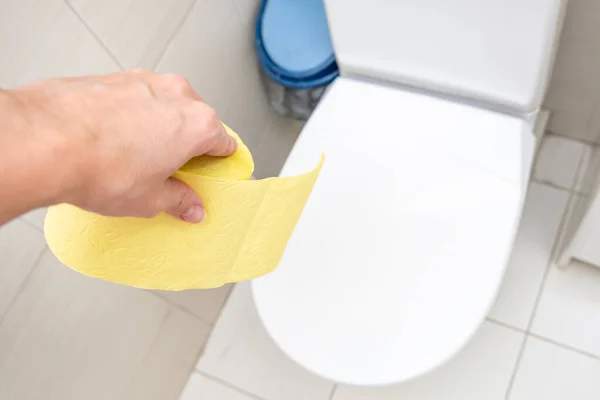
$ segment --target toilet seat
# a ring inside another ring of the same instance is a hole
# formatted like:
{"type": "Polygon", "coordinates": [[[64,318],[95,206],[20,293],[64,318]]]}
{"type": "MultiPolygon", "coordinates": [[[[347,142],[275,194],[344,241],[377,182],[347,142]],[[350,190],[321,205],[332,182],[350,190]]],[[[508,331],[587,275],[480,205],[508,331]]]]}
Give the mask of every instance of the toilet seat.
{"type": "Polygon", "coordinates": [[[271,337],[288,356],[305,368],[334,381],[359,385],[382,385],[408,380],[431,370],[448,360],[469,340],[487,314],[503,278],[517,228],[534,151],[534,140],[529,125],[522,119],[403,90],[338,77],[305,126],[282,171],[282,176],[296,174],[314,166],[323,151],[328,158],[277,270],[251,283],[258,313],[271,337]]]}

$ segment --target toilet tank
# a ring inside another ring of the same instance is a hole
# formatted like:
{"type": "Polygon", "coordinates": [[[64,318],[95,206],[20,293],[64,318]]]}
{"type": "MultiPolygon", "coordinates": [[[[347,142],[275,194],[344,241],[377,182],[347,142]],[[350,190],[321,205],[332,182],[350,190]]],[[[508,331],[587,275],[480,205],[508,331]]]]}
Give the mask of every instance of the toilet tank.
{"type": "Polygon", "coordinates": [[[467,99],[513,114],[526,115],[539,109],[547,87],[564,12],[564,0],[325,0],[333,44],[342,75],[382,80],[467,99]]]}

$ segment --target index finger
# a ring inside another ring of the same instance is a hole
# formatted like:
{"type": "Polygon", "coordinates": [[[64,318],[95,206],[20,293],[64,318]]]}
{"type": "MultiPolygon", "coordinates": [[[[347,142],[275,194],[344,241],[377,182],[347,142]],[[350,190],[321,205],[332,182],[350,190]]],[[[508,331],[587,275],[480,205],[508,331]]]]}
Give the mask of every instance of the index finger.
{"type": "Polygon", "coordinates": [[[219,121],[219,125],[223,128],[218,130],[213,141],[213,143],[206,152],[205,154],[211,156],[228,156],[233,154],[237,151],[238,145],[237,141],[235,138],[228,134],[223,124],[219,121]]]}

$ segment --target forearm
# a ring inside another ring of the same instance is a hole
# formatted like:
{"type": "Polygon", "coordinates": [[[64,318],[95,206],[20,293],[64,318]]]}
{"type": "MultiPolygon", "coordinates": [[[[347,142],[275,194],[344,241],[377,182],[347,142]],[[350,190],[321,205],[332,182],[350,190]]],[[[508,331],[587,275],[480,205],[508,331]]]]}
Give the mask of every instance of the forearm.
{"type": "Polygon", "coordinates": [[[14,91],[0,91],[0,224],[37,207],[47,206],[60,201],[63,190],[67,159],[61,159],[60,155],[64,156],[65,152],[60,150],[60,138],[54,137],[53,133],[40,126],[30,113],[32,99],[22,96],[14,91]]]}

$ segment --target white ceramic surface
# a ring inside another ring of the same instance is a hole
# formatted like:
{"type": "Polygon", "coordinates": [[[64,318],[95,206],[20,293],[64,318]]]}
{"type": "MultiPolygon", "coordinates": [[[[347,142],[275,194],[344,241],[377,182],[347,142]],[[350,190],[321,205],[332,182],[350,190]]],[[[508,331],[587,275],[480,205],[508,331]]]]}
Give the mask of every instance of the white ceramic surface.
{"type": "Polygon", "coordinates": [[[337,60],[343,74],[381,79],[494,104],[513,113],[524,114],[538,109],[546,91],[563,12],[564,0],[453,0],[431,0],[405,1],[371,0],[367,3],[360,0],[325,0],[337,60]]]}
{"type": "Polygon", "coordinates": [[[523,171],[529,171],[534,138],[521,119],[391,88],[340,78],[305,127],[283,169],[282,175],[296,174],[313,166],[322,151],[327,155],[325,165],[277,271],[253,282],[257,310],[273,339],[294,360],[311,371],[335,381],[363,385],[378,385],[403,381],[425,373],[451,358],[472,336],[492,304],[505,271],[522,208],[524,192],[523,171]]]}

